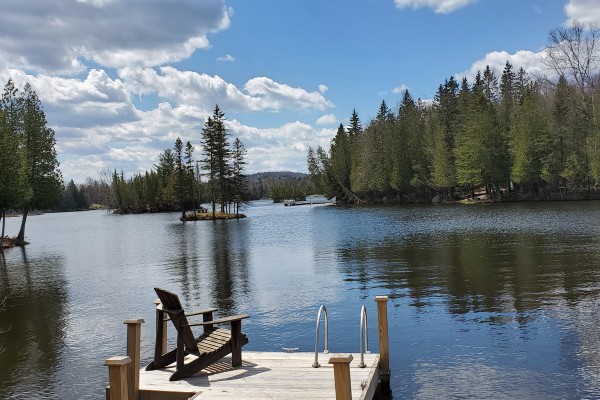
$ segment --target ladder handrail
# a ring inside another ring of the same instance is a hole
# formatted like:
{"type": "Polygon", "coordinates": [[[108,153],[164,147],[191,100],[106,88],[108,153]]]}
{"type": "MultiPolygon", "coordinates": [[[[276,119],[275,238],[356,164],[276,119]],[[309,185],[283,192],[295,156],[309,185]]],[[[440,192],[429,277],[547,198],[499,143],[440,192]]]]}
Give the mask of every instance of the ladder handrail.
{"type": "Polygon", "coordinates": [[[364,305],[361,307],[360,326],[360,361],[357,367],[364,368],[367,366],[364,362],[364,357],[365,351],[368,355],[370,353],[368,349],[368,321],[366,308],[364,305]]]}
{"type": "Polygon", "coordinates": [[[316,368],[321,366],[318,362],[318,346],[319,332],[319,328],[321,317],[322,312],[324,312],[324,336],[325,334],[324,343],[324,353],[328,354],[328,319],[326,307],[323,305],[321,305],[318,312],[316,323],[315,351],[315,360],[311,367],[316,368]]]}

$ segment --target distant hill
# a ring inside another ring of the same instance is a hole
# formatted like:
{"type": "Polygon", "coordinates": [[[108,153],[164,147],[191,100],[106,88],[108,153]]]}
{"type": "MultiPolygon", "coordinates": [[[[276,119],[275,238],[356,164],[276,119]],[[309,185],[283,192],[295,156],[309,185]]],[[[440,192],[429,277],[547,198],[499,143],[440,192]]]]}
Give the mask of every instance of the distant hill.
{"type": "Polygon", "coordinates": [[[310,178],[308,174],[288,171],[277,171],[275,172],[260,172],[252,174],[247,175],[248,181],[249,183],[258,182],[260,179],[265,180],[292,180],[290,179],[299,180],[310,178]]]}
{"type": "Polygon", "coordinates": [[[249,194],[250,199],[257,199],[269,197],[274,199],[274,201],[279,201],[285,198],[291,198],[300,200],[304,200],[305,196],[312,193],[312,186],[309,175],[305,173],[292,172],[288,171],[278,171],[276,172],[261,172],[247,175],[249,194]]]}

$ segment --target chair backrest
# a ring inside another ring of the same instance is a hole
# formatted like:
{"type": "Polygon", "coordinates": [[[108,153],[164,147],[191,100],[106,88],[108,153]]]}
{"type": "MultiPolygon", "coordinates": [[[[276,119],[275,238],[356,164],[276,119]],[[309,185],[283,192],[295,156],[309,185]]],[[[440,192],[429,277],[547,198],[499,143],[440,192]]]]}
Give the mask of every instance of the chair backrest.
{"type": "MultiPolygon", "coordinates": [[[[184,310],[177,295],[167,290],[159,288],[154,288],[163,306],[163,309],[172,310],[184,310]]],[[[189,326],[183,326],[180,333],[182,334],[185,346],[188,352],[194,353],[194,354],[198,352],[197,346],[197,342],[194,337],[192,330],[189,326]]],[[[188,322],[184,312],[179,313],[167,312],[176,329],[180,330],[180,324],[188,324],[188,322]]]]}

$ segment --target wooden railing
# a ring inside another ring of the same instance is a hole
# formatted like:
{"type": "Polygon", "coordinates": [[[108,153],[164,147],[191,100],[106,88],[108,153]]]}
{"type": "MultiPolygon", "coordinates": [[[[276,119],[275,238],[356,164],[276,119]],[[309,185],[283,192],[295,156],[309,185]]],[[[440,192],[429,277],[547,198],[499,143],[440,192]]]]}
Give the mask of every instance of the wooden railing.
{"type": "Polygon", "coordinates": [[[145,321],[142,319],[130,319],[123,322],[127,325],[127,356],[122,356],[112,357],[106,360],[104,364],[109,367],[109,385],[106,390],[106,400],[139,400],[140,368],[141,338],[141,325],[145,321]]]}

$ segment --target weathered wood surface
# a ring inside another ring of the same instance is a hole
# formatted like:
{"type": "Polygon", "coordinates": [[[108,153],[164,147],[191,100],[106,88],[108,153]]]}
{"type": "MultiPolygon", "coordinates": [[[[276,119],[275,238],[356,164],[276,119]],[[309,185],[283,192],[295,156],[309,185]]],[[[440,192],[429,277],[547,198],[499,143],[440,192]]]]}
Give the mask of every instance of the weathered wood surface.
{"type": "MultiPolygon", "coordinates": [[[[198,393],[194,399],[216,398],[221,399],[335,399],[335,389],[333,365],[324,363],[320,368],[312,368],[315,353],[253,352],[244,352],[242,364],[234,369],[231,365],[231,358],[227,357],[191,377],[173,382],[168,379],[175,370],[174,366],[161,370],[141,371],[140,382],[140,399],[151,399],[156,400],[173,398],[168,393],[179,393],[183,394],[198,393]]],[[[358,368],[360,354],[353,354],[354,359],[350,365],[350,372],[352,399],[372,399],[379,375],[379,354],[365,354],[366,368],[358,368]]],[[[327,361],[330,355],[321,353],[320,358],[327,361]]]]}

